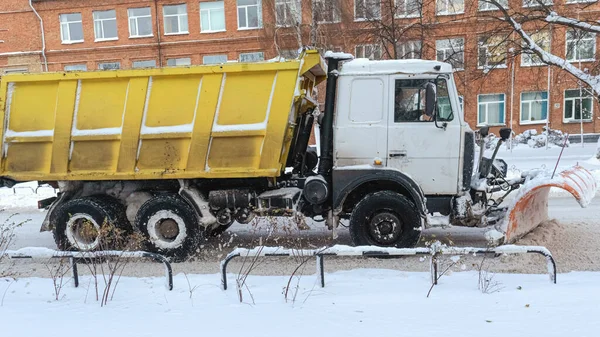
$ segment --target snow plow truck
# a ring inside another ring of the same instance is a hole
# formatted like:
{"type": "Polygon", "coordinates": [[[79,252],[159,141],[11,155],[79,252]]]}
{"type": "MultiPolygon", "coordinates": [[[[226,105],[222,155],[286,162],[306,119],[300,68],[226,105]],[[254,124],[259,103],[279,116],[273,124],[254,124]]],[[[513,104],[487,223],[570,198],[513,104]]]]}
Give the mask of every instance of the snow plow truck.
{"type": "Polygon", "coordinates": [[[484,158],[475,143],[490,131],[485,127],[474,132],[465,121],[450,64],[425,60],[382,60],[352,59],[352,55],[328,52],[324,55],[308,48],[296,59],[254,63],[235,63],[169,68],[79,72],[65,72],[4,75],[0,81],[0,96],[2,154],[0,174],[1,185],[10,187],[19,182],[36,181],[59,189],[56,197],[39,201],[39,207],[48,209],[41,231],[53,231],[58,249],[90,251],[102,248],[99,232],[108,224],[143,236],[148,250],[180,258],[200,248],[199,241],[221,233],[234,223],[249,224],[255,217],[276,216],[311,218],[335,229],[341,221],[348,221],[353,244],[392,247],[413,247],[418,243],[422,230],[431,226],[430,214],[447,215],[454,226],[485,227],[497,243],[512,243],[547,219],[547,197],[552,186],[569,191],[584,208],[596,194],[595,179],[579,165],[551,177],[551,172],[533,171],[508,180],[506,163],[496,157],[499,146],[510,137],[511,129],[500,129],[501,140],[491,158],[484,158]],[[317,84],[326,81],[325,106],[321,110],[315,96],[317,84]],[[314,124],[318,126],[316,150],[308,145],[314,124]]]}

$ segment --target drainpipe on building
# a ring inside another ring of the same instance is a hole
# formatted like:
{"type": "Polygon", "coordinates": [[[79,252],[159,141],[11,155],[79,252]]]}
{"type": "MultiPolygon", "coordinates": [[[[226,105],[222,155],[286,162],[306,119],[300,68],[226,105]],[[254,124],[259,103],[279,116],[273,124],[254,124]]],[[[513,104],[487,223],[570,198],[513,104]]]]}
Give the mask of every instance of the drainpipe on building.
{"type": "MultiPolygon", "coordinates": [[[[549,125],[553,107],[552,108],[551,91],[551,67],[548,63],[547,68],[548,73],[547,78],[547,101],[548,106],[546,122],[546,130],[547,134],[546,141],[546,150],[550,149],[549,148],[549,138],[550,132],[549,125]]],[[[552,48],[552,36],[553,38],[552,24],[550,24],[549,29],[549,39],[548,44],[550,53],[552,53],[551,46],[552,48]]]]}
{"type": "Polygon", "coordinates": [[[48,72],[48,63],[47,58],[45,52],[46,48],[45,41],[45,34],[44,30],[43,21],[41,17],[35,9],[32,3],[32,0],[29,0],[29,5],[32,10],[39,20],[40,22],[41,33],[42,43],[42,49],[41,51],[44,62],[44,71],[48,72]]]}
{"type": "MultiPolygon", "coordinates": [[[[514,89],[515,67],[515,63],[516,53],[513,52],[513,55],[511,63],[511,70],[512,74],[511,75],[511,95],[510,100],[511,104],[510,109],[510,128],[513,129],[513,120],[514,98],[514,89]]],[[[513,133],[511,132],[509,144],[510,144],[510,150],[512,154],[513,146],[513,133]]]]}
{"type": "Polygon", "coordinates": [[[162,68],[163,66],[162,54],[161,47],[161,33],[159,17],[157,2],[157,0],[154,0],[156,19],[157,35],[158,51],[159,67],[162,68]]]}

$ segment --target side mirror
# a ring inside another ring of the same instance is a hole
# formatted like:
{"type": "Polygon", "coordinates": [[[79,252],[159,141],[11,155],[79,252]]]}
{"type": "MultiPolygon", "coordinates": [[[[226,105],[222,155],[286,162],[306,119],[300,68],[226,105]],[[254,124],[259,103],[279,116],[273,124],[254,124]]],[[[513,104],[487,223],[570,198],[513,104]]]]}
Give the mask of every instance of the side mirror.
{"type": "Polygon", "coordinates": [[[479,133],[483,138],[484,136],[484,138],[488,136],[489,132],[489,126],[483,126],[479,129],[479,133]]]}
{"type": "Polygon", "coordinates": [[[426,85],[426,99],[425,114],[430,117],[434,115],[434,113],[437,103],[437,89],[436,85],[430,82],[429,81],[426,85]]]}

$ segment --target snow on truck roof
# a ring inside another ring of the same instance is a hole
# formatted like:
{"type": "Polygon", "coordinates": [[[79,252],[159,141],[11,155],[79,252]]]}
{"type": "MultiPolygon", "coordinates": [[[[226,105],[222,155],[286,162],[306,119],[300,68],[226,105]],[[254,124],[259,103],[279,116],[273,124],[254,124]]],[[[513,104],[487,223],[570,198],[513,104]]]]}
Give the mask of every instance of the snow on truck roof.
{"type": "Polygon", "coordinates": [[[433,73],[452,73],[452,69],[451,64],[437,61],[416,59],[398,60],[389,60],[373,61],[365,58],[363,59],[354,59],[343,64],[340,71],[340,75],[374,74],[390,74],[399,73],[410,74],[433,73]]]}

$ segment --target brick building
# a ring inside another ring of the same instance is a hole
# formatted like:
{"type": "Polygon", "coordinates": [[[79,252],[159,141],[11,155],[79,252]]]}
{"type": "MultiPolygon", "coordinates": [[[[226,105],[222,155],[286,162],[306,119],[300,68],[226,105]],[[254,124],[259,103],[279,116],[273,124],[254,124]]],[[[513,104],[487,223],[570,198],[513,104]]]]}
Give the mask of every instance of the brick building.
{"type": "MultiPolygon", "coordinates": [[[[371,28],[369,20],[383,13],[376,0],[194,0],[32,0],[31,7],[29,0],[2,0],[0,4],[0,73],[19,72],[127,69],[131,68],[178,66],[269,59],[278,56],[293,57],[299,45],[309,44],[353,53],[359,57],[386,58],[391,56],[388,46],[380,44],[381,36],[365,33],[371,28]]],[[[556,69],[550,71],[530,55],[510,55],[513,48],[495,40],[490,31],[495,22],[488,13],[500,12],[477,0],[403,0],[394,15],[398,27],[410,27],[403,32],[402,39],[392,49],[395,57],[435,59],[452,62],[456,68],[455,77],[464,102],[465,117],[472,127],[486,123],[495,126],[510,126],[518,133],[531,128],[541,129],[544,125],[572,133],[600,133],[599,104],[571,75],[556,69]]],[[[560,27],[545,27],[536,36],[549,51],[595,73],[598,46],[594,35],[579,36],[575,44],[573,33],[560,27]]],[[[591,17],[598,16],[600,5],[567,0],[554,0],[554,7],[559,10],[591,17]]],[[[507,7],[528,9],[531,5],[530,0],[503,0],[507,7]]],[[[508,38],[517,41],[519,36],[509,32],[508,38]]]]}

